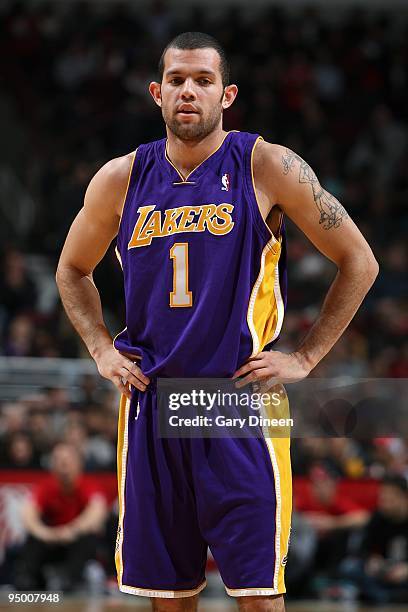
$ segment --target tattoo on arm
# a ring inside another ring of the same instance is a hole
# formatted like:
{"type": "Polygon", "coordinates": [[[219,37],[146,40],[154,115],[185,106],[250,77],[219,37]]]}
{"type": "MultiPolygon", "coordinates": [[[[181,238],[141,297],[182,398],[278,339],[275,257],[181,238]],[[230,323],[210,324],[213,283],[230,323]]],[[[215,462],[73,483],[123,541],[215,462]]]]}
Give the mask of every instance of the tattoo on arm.
{"type": "Polygon", "coordinates": [[[291,172],[296,161],[299,162],[299,183],[306,183],[310,184],[313,193],[313,197],[320,214],[319,224],[322,224],[324,229],[329,229],[333,227],[339,227],[343,219],[348,217],[347,212],[337,199],[331,194],[321,187],[316,175],[310,166],[299,156],[287,148],[286,153],[282,156],[283,172],[286,175],[291,172]]]}

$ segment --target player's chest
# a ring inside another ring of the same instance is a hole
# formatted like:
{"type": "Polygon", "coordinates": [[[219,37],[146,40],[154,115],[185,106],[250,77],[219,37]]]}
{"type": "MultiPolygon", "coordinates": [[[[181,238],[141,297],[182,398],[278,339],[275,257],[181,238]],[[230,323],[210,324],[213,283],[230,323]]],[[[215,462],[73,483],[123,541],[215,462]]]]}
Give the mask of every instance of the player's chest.
{"type": "Polygon", "coordinates": [[[179,234],[209,234],[215,236],[225,236],[240,226],[245,215],[245,196],[238,181],[234,184],[224,181],[228,189],[223,189],[216,176],[207,173],[207,180],[202,179],[194,184],[181,183],[174,185],[163,179],[153,183],[142,185],[137,189],[128,205],[126,213],[128,248],[132,248],[150,245],[154,239],[167,237],[179,234]]]}

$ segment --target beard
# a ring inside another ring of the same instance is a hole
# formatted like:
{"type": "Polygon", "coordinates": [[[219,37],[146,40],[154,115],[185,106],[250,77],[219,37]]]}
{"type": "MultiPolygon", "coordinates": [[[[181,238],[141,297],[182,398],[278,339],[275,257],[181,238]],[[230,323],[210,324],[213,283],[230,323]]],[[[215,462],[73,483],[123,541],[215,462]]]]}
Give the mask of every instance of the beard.
{"type": "Polygon", "coordinates": [[[162,114],[165,124],[174,135],[181,140],[188,141],[200,141],[213,132],[220,122],[222,114],[222,104],[217,104],[211,111],[209,115],[205,118],[200,114],[200,118],[199,122],[191,123],[181,123],[178,119],[177,114],[173,114],[164,106],[162,106],[162,114]]]}

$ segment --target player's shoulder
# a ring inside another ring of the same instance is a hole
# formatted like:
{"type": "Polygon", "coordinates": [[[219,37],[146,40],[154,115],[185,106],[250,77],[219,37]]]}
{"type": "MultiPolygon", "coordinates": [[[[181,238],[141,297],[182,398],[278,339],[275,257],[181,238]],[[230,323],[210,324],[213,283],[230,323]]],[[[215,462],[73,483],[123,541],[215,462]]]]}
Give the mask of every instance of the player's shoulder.
{"type": "Polygon", "coordinates": [[[114,158],[105,163],[96,173],[94,178],[98,177],[99,180],[114,187],[120,187],[123,183],[127,184],[129,176],[133,163],[136,151],[132,151],[122,156],[114,158]]]}
{"type": "Polygon", "coordinates": [[[270,194],[272,199],[276,199],[278,195],[283,173],[283,161],[287,150],[284,146],[259,139],[256,144],[253,156],[253,168],[256,187],[270,194]]]}
{"type": "Polygon", "coordinates": [[[282,166],[282,159],[287,153],[287,148],[282,145],[268,142],[260,138],[257,142],[254,152],[254,165],[256,169],[262,170],[270,170],[271,166],[279,165],[282,166]]]}
{"type": "Polygon", "coordinates": [[[85,198],[85,202],[90,206],[95,202],[95,206],[100,207],[102,201],[105,209],[114,209],[119,216],[127,190],[135,156],[136,150],[121,156],[110,160],[103,165],[95,174],[89,184],[85,198]]]}

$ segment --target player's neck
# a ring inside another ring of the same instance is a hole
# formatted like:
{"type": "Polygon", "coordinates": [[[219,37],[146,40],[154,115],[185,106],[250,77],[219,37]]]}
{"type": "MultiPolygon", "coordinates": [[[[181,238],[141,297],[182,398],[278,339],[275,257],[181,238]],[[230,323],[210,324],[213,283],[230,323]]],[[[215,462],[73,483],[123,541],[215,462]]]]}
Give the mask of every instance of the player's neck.
{"type": "Polygon", "coordinates": [[[227,133],[221,126],[200,141],[182,141],[167,129],[167,155],[173,164],[183,176],[186,176],[206,159],[215,152],[222,143],[227,133]]]}

